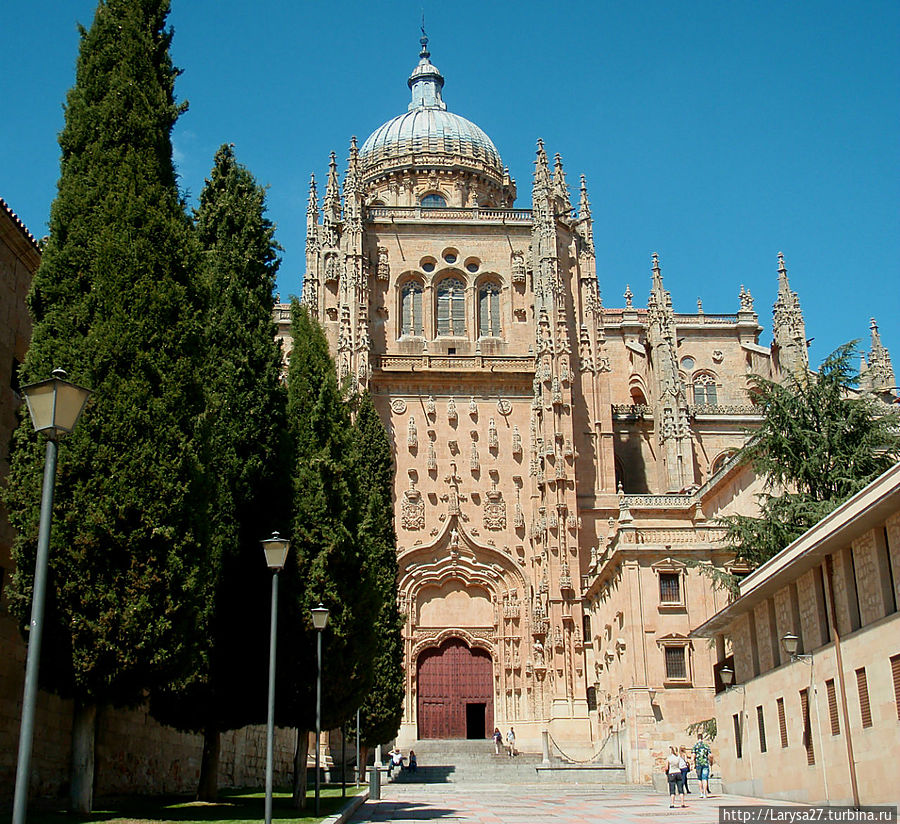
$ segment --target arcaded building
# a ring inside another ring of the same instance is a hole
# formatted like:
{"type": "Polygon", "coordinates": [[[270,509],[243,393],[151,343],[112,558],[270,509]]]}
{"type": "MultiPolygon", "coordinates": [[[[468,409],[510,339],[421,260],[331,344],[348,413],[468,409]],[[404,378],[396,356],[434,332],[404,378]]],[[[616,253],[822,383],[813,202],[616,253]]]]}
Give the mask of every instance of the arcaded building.
{"type": "MultiPolygon", "coordinates": [[[[496,727],[515,726],[522,747],[538,749],[543,728],[563,752],[624,763],[632,780],[649,780],[655,756],[692,721],[713,717],[713,651],[695,645],[687,634],[725,604],[693,562],[727,568],[732,559],[711,519],[723,512],[749,509],[759,482],[730,460],[759,414],[747,392],[749,372],[772,377],[807,368],[806,334],[797,296],[790,288],[783,258],[773,252],[773,274],[779,281],[772,345],[760,344],[761,327],[749,291],[735,284],[735,313],[674,313],[657,255],[652,257],[639,301],[626,284],[635,274],[599,272],[585,178],[572,196],[559,154],[552,163],[539,140],[529,208],[517,206],[517,188],[491,139],[477,125],[449,111],[443,99],[444,80],[423,39],[419,62],[409,78],[410,105],[358,145],[354,137],[342,182],[332,153],[322,201],[313,180],[308,205],[307,264],[302,299],[326,329],[341,377],[370,392],[392,438],[396,464],[395,507],[408,681],[400,745],[422,738],[483,738],[496,727]],[[600,290],[625,297],[618,309],[605,306],[600,290]]],[[[288,306],[277,306],[281,337],[289,338],[288,306]]]]}

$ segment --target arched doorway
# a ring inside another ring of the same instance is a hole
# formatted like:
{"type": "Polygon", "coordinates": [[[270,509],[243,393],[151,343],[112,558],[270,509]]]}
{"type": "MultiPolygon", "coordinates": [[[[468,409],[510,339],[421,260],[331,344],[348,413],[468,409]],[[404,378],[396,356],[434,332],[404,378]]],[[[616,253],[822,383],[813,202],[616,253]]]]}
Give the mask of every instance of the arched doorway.
{"type": "Polygon", "coordinates": [[[470,648],[459,638],[451,638],[438,648],[425,650],[418,658],[417,673],[417,710],[419,738],[462,738],[483,739],[493,730],[493,689],[492,662],[489,653],[481,649],[470,648]]]}

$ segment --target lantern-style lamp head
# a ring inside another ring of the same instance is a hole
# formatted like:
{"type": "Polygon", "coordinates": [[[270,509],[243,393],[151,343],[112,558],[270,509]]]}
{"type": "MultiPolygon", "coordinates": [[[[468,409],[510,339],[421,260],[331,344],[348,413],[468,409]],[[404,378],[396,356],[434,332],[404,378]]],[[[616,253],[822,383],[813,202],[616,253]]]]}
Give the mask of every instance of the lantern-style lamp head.
{"type": "Polygon", "coordinates": [[[290,544],[288,540],[281,538],[278,532],[273,532],[271,537],[261,541],[265,554],[268,567],[275,571],[279,571],[284,567],[290,544]]]}
{"type": "Polygon", "coordinates": [[[648,693],[649,701],[651,705],[654,703],[657,694],[657,690],[651,687],[652,688],[648,688],[648,693]]]}
{"type": "Polygon", "coordinates": [[[722,667],[719,671],[719,675],[723,685],[727,688],[732,686],[734,682],[734,673],[733,669],[726,667],[722,667]]]}
{"type": "Polygon", "coordinates": [[[796,656],[799,648],[799,640],[798,636],[792,633],[787,633],[782,638],[782,644],[785,651],[792,658],[796,656]]]}
{"type": "Polygon", "coordinates": [[[35,431],[46,432],[53,440],[62,434],[69,433],[73,430],[91,394],[89,390],[66,380],[66,373],[61,369],[54,369],[49,379],[22,387],[35,431]]]}
{"type": "Polygon", "coordinates": [[[318,606],[311,609],[313,623],[316,630],[320,631],[324,630],[327,625],[329,614],[329,610],[320,602],[318,606]]]}

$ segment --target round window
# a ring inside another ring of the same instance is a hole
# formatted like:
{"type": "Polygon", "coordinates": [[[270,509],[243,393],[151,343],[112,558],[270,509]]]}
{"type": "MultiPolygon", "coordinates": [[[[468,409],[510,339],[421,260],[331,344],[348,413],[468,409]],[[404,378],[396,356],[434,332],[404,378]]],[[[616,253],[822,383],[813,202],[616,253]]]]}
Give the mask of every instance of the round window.
{"type": "Polygon", "coordinates": [[[435,267],[435,263],[431,261],[427,261],[422,264],[422,268],[424,271],[429,273],[434,271],[435,267]]]}
{"type": "Polygon", "coordinates": [[[682,359],[681,364],[684,369],[688,370],[692,370],[695,365],[695,361],[693,357],[687,356],[682,359]]]}
{"type": "Polygon", "coordinates": [[[444,259],[448,264],[452,264],[456,262],[457,258],[456,254],[452,252],[449,252],[444,255],[444,259]]]}
{"type": "Polygon", "coordinates": [[[474,262],[470,262],[466,264],[466,268],[468,272],[473,273],[477,272],[479,268],[478,263],[474,262]]]}

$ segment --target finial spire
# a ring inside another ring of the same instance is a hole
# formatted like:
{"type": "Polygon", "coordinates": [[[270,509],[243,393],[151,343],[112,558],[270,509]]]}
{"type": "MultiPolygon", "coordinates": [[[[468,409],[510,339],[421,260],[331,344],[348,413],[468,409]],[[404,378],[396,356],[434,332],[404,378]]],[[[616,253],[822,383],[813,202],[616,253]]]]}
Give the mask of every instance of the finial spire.
{"type": "Polygon", "coordinates": [[[427,48],[428,44],[428,39],[425,27],[425,14],[423,8],[422,12],[421,31],[420,45],[421,45],[420,57],[426,59],[430,57],[430,53],[427,48]]]}

